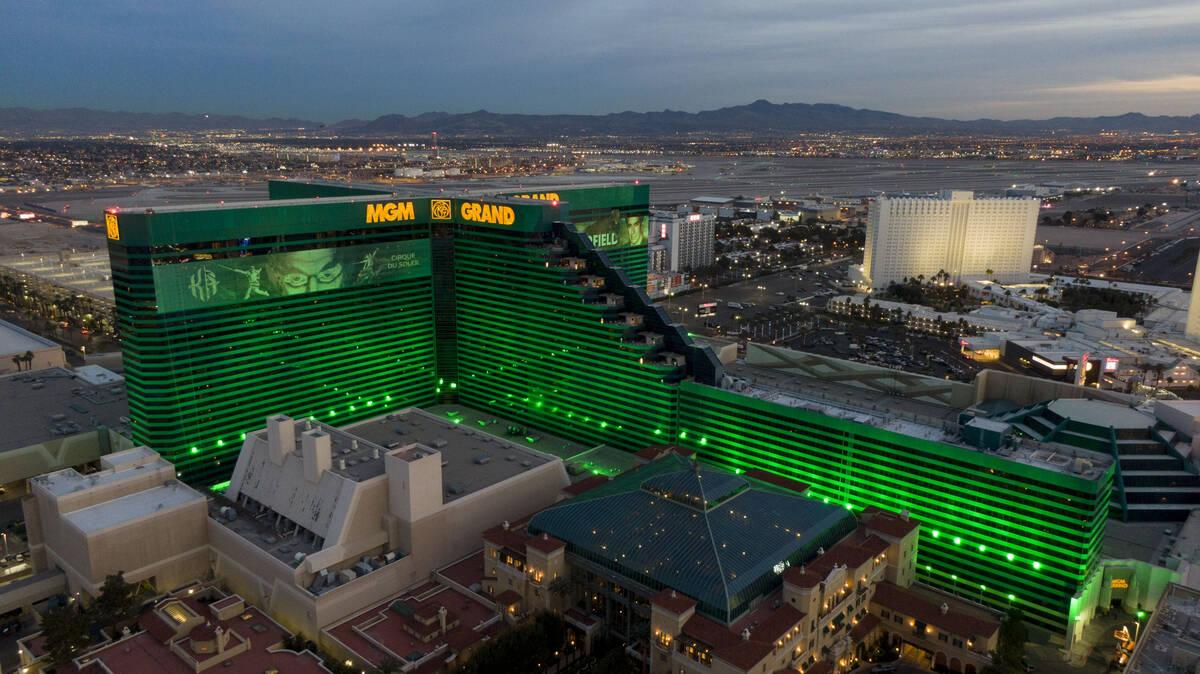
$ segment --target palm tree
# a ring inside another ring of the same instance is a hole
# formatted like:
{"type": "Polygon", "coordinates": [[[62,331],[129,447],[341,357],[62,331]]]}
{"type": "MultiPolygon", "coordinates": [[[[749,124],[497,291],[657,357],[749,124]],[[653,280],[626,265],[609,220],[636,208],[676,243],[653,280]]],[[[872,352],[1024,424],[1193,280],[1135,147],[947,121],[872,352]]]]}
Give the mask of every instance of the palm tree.
{"type": "Polygon", "coordinates": [[[21,371],[22,356],[18,355],[13,355],[12,360],[16,366],[18,372],[21,371]]]}

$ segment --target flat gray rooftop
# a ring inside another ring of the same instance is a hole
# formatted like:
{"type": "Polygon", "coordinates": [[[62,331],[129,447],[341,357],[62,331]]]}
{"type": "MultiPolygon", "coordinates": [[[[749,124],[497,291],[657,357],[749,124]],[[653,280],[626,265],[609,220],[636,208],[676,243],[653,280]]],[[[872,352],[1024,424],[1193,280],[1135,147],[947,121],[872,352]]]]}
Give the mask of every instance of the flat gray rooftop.
{"type": "MultiPolygon", "coordinates": [[[[977,452],[984,451],[963,441],[959,435],[958,408],[919,400],[764,367],[736,363],[725,366],[725,373],[746,380],[750,384],[741,394],[755,398],[875,427],[909,436],[942,443],[977,452]]],[[[1101,453],[1053,442],[1040,442],[1023,437],[1019,447],[1004,447],[994,453],[1009,460],[1060,473],[1074,473],[1074,458],[1085,458],[1092,464],[1078,476],[1087,479],[1100,479],[1112,463],[1112,457],[1101,453]]]]}
{"type": "MultiPolygon", "coordinates": [[[[400,447],[416,443],[436,450],[442,455],[443,495],[444,502],[484,489],[535,467],[553,461],[555,457],[533,449],[529,437],[537,438],[537,433],[508,434],[509,426],[497,419],[468,420],[461,415],[439,414],[435,411],[408,409],[338,429],[347,438],[360,438],[371,446],[400,447]]],[[[366,467],[349,465],[361,453],[367,451],[361,442],[357,452],[343,442],[342,455],[334,444],[334,473],[347,474],[354,467],[360,468],[358,480],[366,467]],[[344,471],[338,467],[338,460],[345,458],[348,466],[344,471]]],[[[383,474],[383,461],[367,461],[371,474],[383,474]]]]}
{"type": "Polygon", "coordinates": [[[1156,421],[1154,416],[1123,405],[1103,401],[1082,399],[1056,399],[1048,404],[1048,409],[1061,416],[1083,423],[1104,428],[1111,426],[1117,429],[1145,429],[1155,425],[1156,421]]]}
{"type": "Polygon", "coordinates": [[[0,416],[5,422],[4,432],[0,437],[0,452],[58,439],[94,430],[99,424],[121,433],[128,433],[128,424],[121,418],[128,418],[128,406],[123,383],[100,386],[92,386],[62,367],[30,372],[14,373],[0,378],[0,416]]]}
{"type": "Polygon", "coordinates": [[[1126,669],[1127,674],[1171,674],[1195,671],[1195,665],[1200,659],[1200,592],[1180,585],[1170,584],[1162,597],[1149,623],[1142,629],[1141,638],[1126,669]]]}
{"type": "Polygon", "coordinates": [[[194,501],[204,501],[206,497],[181,483],[172,481],[160,486],[134,493],[65,514],[64,518],[86,533],[96,532],[107,528],[132,521],[161,510],[165,510],[194,501]]]}
{"type": "Polygon", "coordinates": [[[32,333],[18,326],[0,319],[0,356],[10,356],[14,354],[22,354],[28,351],[36,351],[56,347],[56,343],[32,333]]]}
{"type": "Polygon", "coordinates": [[[551,433],[533,429],[490,412],[455,404],[444,404],[423,408],[428,412],[451,419],[461,419],[459,423],[502,434],[509,439],[535,450],[555,456],[563,460],[573,481],[595,474],[616,475],[639,464],[636,456],[629,452],[606,445],[594,446],[572,441],[551,433]],[[508,435],[509,427],[525,429],[523,433],[508,435]]]}

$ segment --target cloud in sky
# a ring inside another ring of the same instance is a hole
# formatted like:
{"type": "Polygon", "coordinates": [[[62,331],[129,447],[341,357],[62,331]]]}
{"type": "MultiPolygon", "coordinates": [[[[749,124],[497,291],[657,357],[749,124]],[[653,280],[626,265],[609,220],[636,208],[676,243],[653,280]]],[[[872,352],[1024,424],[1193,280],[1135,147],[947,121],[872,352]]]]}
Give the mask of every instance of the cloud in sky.
{"type": "Polygon", "coordinates": [[[1193,0],[1164,0],[1145,6],[1117,0],[910,0],[898,2],[660,0],[650,3],[627,0],[529,0],[519,3],[457,0],[423,3],[408,0],[294,1],[201,0],[185,3],[121,0],[90,4],[47,0],[6,5],[7,38],[0,42],[0,106],[66,107],[301,116],[322,121],[434,110],[463,111],[600,113],[668,108],[695,111],[767,98],[777,102],[830,102],[906,113],[964,118],[1112,114],[1135,110],[1153,114],[1200,113],[1200,6],[1193,0]]]}

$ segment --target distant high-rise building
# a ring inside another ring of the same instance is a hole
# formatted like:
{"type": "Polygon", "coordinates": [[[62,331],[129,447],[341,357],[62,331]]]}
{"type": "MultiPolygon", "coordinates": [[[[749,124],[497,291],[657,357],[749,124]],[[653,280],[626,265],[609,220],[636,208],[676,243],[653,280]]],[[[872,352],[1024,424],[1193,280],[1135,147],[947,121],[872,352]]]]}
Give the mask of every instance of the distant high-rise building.
{"type": "Polygon", "coordinates": [[[862,267],[859,271],[859,279],[874,288],[882,288],[891,283],[922,276],[929,280],[944,270],[952,282],[990,278],[999,282],[1026,281],[1030,269],[1040,201],[1036,199],[976,199],[972,192],[943,190],[938,198],[921,197],[879,198],[870,205],[862,267]]]}
{"type": "Polygon", "coordinates": [[[1185,330],[1186,337],[1193,340],[1200,340],[1200,294],[1196,285],[1196,279],[1200,279],[1200,259],[1198,259],[1196,269],[1193,275],[1194,280],[1187,314],[1185,330]]]}
{"type": "Polygon", "coordinates": [[[664,211],[654,211],[651,225],[652,241],[661,240],[666,242],[669,253],[669,270],[674,271],[688,271],[712,265],[715,261],[714,252],[715,228],[716,216],[711,213],[696,213],[664,211]]]}

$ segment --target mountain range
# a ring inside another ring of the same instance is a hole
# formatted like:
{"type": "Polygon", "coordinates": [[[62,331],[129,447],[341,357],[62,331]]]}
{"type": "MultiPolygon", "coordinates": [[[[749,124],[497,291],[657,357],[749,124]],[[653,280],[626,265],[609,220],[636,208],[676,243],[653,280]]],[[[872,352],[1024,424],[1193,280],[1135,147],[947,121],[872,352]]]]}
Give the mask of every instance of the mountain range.
{"type": "MultiPolygon", "coordinates": [[[[1135,133],[1200,132],[1200,114],[1185,116],[1147,116],[1139,113],[1094,117],[1058,117],[1040,120],[956,120],[916,116],[830,104],[774,103],[760,99],[754,103],[693,113],[671,110],[651,112],[624,112],[601,115],[547,115],[494,113],[483,110],[467,113],[430,112],[414,116],[390,114],[371,120],[346,120],[327,126],[326,132],[344,136],[382,137],[427,135],[434,131],[448,137],[538,137],[622,135],[629,136],[670,136],[693,133],[750,133],[766,137],[809,132],[860,132],[887,135],[1005,135],[1090,134],[1108,131],[1135,133]]],[[[253,132],[315,130],[325,127],[323,123],[293,118],[252,119],[236,115],[110,112],[79,108],[43,110],[24,108],[0,108],[0,135],[38,136],[144,132],[153,130],[192,131],[239,129],[253,132]]]]}

